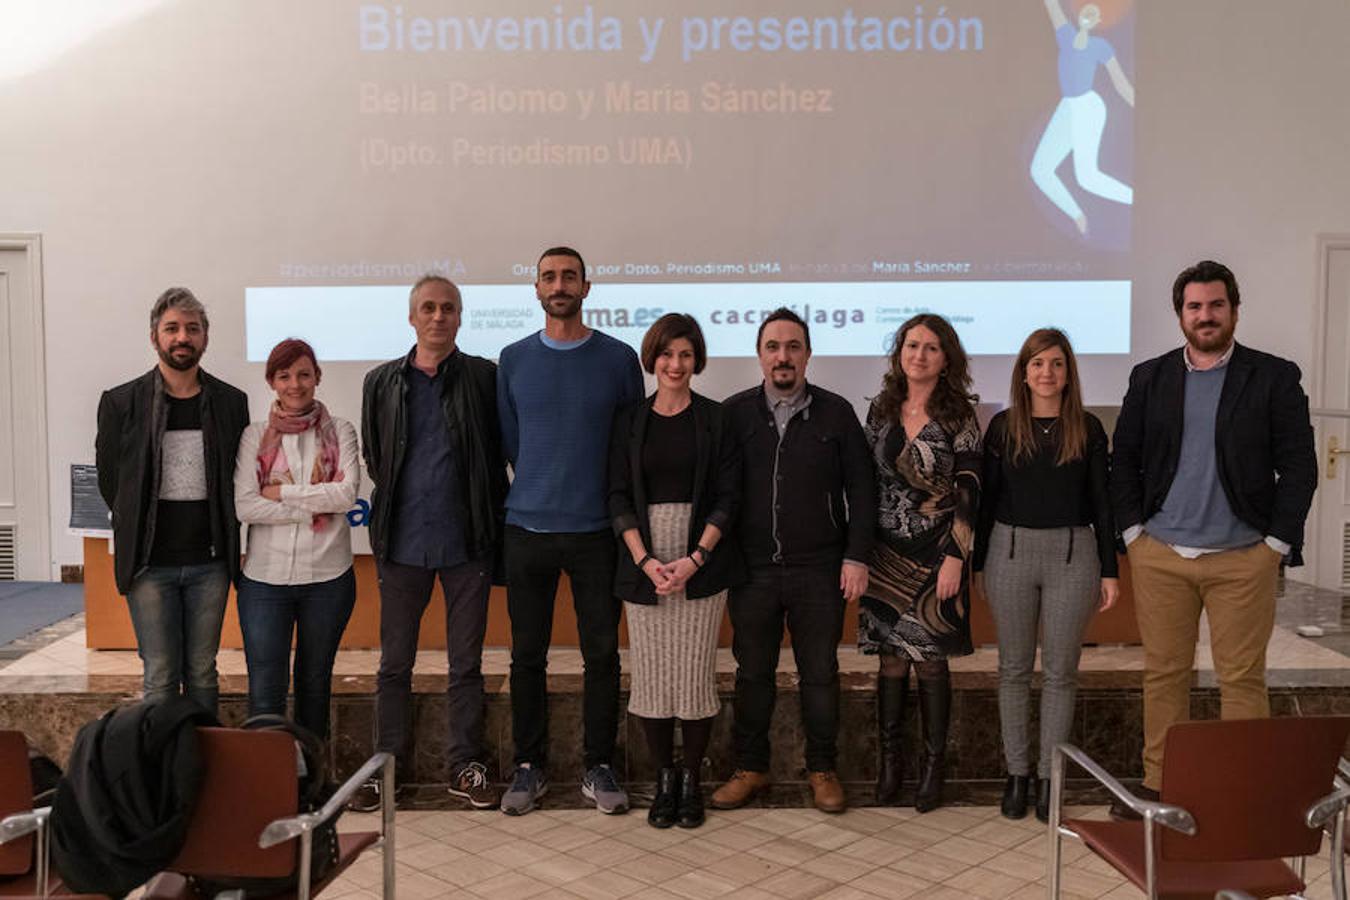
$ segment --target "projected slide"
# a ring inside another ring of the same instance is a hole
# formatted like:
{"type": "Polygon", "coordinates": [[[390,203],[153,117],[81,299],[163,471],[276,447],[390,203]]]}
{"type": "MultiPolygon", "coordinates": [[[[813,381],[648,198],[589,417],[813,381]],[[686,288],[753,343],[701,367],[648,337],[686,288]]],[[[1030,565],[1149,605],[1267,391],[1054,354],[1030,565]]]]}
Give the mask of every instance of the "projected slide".
{"type": "Polygon", "coordinates": [[[636,345],[650,321],[672,309],[699,316],[714,356],[750,356],[760,317],[778,305],[792,306],[812,323],[816,354],[881,355],[898,323],[919,310],[948,315],[973,353],[1015,353],[1027,331],[1051,323],[1067,329],[1081,353],[1129,353],[1134,65],[1133,3],[1060,0],[958,0],[947,4],[860,2],[539,2],[478,0],[327,3],[314,1],[281,7],[263,44],[287,43],[304,75],[266,78],[268,67],[239,76],[251,103],[277,124],[259,147],[241,149],[283,169],[281,219],[260,224],[276,257],[250,269],[246,293],[247,357],[259,361],[279,338],[302,333],[326,360],[375,360],[403,353],[412,340],[405,321],[408,285],[429,271],[460,283],[466,300],[460,345],[488,357],[544,322],[531,286],[535,258],[547,246],[570,243],[586,255],[594,288],[585,308],[588,322],[636,345]]]}

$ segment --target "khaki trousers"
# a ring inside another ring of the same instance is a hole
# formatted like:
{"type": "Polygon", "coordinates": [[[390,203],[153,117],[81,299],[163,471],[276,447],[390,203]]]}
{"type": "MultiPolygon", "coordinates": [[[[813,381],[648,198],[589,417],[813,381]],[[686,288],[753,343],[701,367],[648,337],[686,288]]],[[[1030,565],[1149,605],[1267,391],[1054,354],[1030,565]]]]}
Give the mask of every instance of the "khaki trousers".
{"type": "Polygon", "coordinates": [[[1265,681],[1266,650],[1274,625],[1275,593],[1280,555],[1263,542],[1244,548],[1206,554],[1194,559],[1183,558],[1167,545],[1144,533],[1128,547],[1138,624],[1145,652],[1144,695],[1144,785],[1155,790],[1160,788],[1166,730],[1173,724],[1189,720],[1190,690],[1201,610],[1208,616],[1213,660],[1221,697],[1221,719],[1269,717],[1269,704],[1265,681]]]}

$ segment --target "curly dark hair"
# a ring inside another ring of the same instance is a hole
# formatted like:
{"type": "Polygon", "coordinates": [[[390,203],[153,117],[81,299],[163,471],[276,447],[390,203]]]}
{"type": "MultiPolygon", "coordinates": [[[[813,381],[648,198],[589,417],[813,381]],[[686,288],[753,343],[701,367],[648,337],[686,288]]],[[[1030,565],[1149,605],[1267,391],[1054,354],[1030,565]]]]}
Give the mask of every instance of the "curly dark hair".
{"type": "Polygon", "coordinates": [[[881,393],[872,401],[876,411],[891,423],[902,423],[902,405],[908,395],[907,379],[901,367],[901,354],[908,332],[919,325],[927,328],[937,336],[947,364],[927,403],[927,414],[949,433],[955,433],[975,416],[974,403],[978,402],[978,395],[973,393],[968,358],[954,329],[944,317],[929,312],[914,316],[901,325],[896,333],[889,359],[889,368],[883,379],[881,393]]]}

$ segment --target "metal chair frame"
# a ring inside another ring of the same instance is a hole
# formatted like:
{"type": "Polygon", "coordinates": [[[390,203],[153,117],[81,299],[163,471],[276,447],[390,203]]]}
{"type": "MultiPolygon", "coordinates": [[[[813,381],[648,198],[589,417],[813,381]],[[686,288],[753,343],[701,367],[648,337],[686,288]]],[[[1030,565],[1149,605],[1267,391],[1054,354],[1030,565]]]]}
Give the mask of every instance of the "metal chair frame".
{"type": "Polygon", "coordinates": [[[320,810],[275,820],[267,825],[259,837],[258,844],[263,850],[298,837],[300,844],[300,856],[297,875],[297,900],[310,900],[311,890],[310,878],[313,830],[342,812],[352,797],[376,772],[380,773],[381,838],[373,845],[382,852],[382,897],[394,899],[396,886],[395,845],[395,759],[392,753],[381,752],[375,754],[344,782],[320,810]]]}
{"type": "MultiPolygon", "coordinates": [[[[1062,862],[1062,841],[1064,837],[1080,839],[1076,833],[1061,825],[1061,817],[1066,761],[1071,760],[1143,819],[1145,867],[1148,900],[1159,900],[1156,865],[1158,828],[1168,828],[1188,836],[1196,834],[1196,823],[1192,813],[1179,806],[1141,799],[1133,794],[1078,747],[1066,743],[1057,746],[1052,757],[1050,815],[1048,826],[1049,846],[1047,882],[1049,900],[1059,900],[1062,862]]],[[[1314,803],[1306,813],[1305,821],[1310,829],[1322,829],[1330,825],[1333,854],[1330,866],[1333,897],[1337,900],[1347,900],[1343,856],[1346,810],[1350,800],[1350,786],[1339,782],[1332,791],[1314,803]]],[[[1340,765],[1341,774],[1350,778],[1350,766],[1343,758],[1340,765]]],[[[1304,861],[1300,859],[1296,862],[1301,879],[1304,875],[1304,861]]],[[[1226,891],[1231,898],[1245,896],[1240,892],[1226,891]]]]}
{"type": "Polygon", "coordinates": [[[44,897],[48,896],[49,888],[50,857],[47,825],[52,808],[48,806],[24,812],[13,813],[0,821],[0,845],[33,833],[35,837],[34,860],[34,879],[35,889],[38,895],[44,897]]]}
{"type": "MultiPolygon", "coordinates": [[[[380,752],[373,755],[344,782],[319,810],[294,814],[273,820],[262,826],[255,840],[258,848],[263,851],[296,839],[299,843],[295,864],[296,886],[290,895],[300,900],[309,900],[316,892],[312,883],[313,838],[315,830],[341,813],[355,793],[372,778],[379,775],[381,826],[379,836],[357,852],[378,847],[382,854],[382,897],[391,900],[396,896],[395,829],[395,760],[393,754],[380,752]]],[[[212,858],[209,852],[185,847],[186,858],[180,856],[147,884],[147,896],[180,900],[199,897],[187,879],[212,858]]],[[[215,893],[214,900],[243,900],[244,891],[232,889],[215,893]]],[[[199,807],[196,815],[210,817],[215,809],[199,807]]],[[[206,824],[194,822],[193,831],[200,825],[210,835],[209,817],[206,824]]],[[[257,731],[256,736],[272,738],[273,734],[257,731]]],[[[217,869],[207,868],[207,872],[217,873],[217,869]]],[[[207,780],[212,780],[208,769],[207,780]]]]}

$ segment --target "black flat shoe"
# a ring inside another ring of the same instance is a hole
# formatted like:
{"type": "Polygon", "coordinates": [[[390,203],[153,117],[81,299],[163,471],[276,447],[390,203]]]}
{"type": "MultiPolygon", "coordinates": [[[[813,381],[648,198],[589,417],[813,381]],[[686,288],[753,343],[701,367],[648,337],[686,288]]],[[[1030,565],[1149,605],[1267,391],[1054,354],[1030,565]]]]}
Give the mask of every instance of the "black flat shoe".
{"type": "Polygon", "coordinates": [[[1001,814],[1006,818],[1012,820],[1019,820],[1024,818],[1027,814],[1031,777],[1026,775],[1009,775],[1006,780],[1001,806],[1001,814]]]}
{"type": "Polygon", "coordinates": [[[697,828],[705,823],[705,811],[701,787],[692,769],[680,769],[678,781],[676,824],[682,828],[697,828]]]}
{"type": "Polygon", "coordinates": [[[655,828],[666,829],[675,825],[678,817],[677,774],[675,768],[662,768],[659,773],[656,793],[648,813],[648,824],[655,828]]]}
{"type": "Polygon", "coordinates": [[[1045,778],[1038,778],[1036,782],[1035,815],[1038,820],[1047,824],[1049,820],[1050,798],[1050,780],[1045,778]]]}

